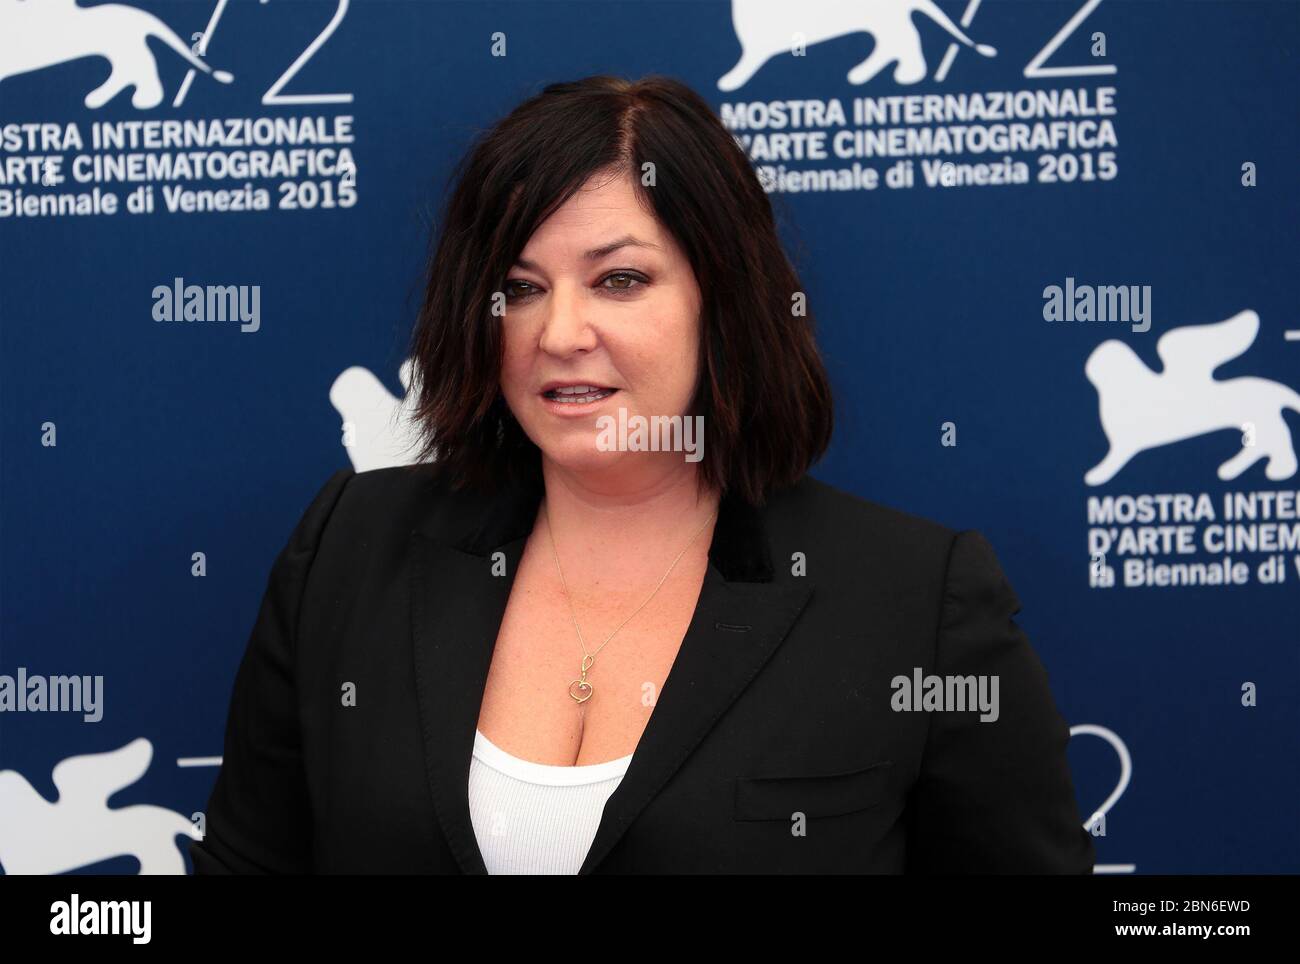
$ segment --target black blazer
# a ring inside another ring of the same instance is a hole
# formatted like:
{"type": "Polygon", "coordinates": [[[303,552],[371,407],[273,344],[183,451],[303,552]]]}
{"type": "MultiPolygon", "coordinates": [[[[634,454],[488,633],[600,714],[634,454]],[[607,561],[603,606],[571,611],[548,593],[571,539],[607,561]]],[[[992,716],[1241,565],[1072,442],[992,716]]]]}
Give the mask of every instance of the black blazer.
{"type": "MultiPolygon", "coordinates": [[[[756,510],[728,496],[721,505],[698,607],[625,776],[608,801],[581,873],[821,873],[980,872],[1091,873],[1095,852],[1079,817],[1066,758],[1068,729],[1054,705],[1044,669],[1012,616],[1020,606],[987,541],[975,530],[961,532],[845,494],[809,477],[756,510]],[[978,712],[894,711],[891,679],[922,673],[999,676],[998,721],[980,722],[978,712]],[[795,552],[804,554],[806,575],[793,574],[795,552]]],[[[486,873],[470,818],[467,783],[477,719],[498,628],[541,492],[521,485],[502,495],[456,494],[429,481],[424,466],[365,471],[340,470],[321,488],[278,557],[234,685],[221,768],[206,811],[206,837],[190,846],[196,873],[486,873]],[[493,576],[493,553],[506,559],[507,576],[493,576]],[[342,705],[346,683],[355,684],[356,706],[342,705]]]]}

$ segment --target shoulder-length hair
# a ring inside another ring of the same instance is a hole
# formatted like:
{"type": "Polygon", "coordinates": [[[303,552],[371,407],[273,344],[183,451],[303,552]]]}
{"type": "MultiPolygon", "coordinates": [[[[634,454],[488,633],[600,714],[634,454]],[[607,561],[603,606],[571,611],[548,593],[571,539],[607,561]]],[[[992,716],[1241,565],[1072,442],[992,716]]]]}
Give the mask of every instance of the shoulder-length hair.
{"type": "Polygon", "coordinates": [[[493,488],[500,483],[540,475],[539,451],[512,416],[500,390],[502,339],[492,301],[535,229],[597,173],[626,170],[642,200],[673,235],[692,266],[701,294],[699,377],[691,414],[703,415],[704,441],[699,480],[759,506],[774,491],[796,483],[828,447],[833,423],[832,391],[813,336],[813,317],[795,271],[779,243],[770,202],[743,149],[702,98],[683,83],[654,74],[635,82],[602,75],[548,86],[483,134],[453,173],[454,186],[428,267],[425,295],[411,340],[413,411],[420,461],[427,461],[453,487],[493,488]],[[653,169],[653,187],[642,175],[653,169]]]}

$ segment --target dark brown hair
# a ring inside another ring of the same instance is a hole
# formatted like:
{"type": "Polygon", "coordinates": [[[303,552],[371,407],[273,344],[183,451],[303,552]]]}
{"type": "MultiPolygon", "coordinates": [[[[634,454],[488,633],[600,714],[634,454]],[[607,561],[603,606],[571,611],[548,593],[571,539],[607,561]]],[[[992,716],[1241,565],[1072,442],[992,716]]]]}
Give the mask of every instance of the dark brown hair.
{"type": "Polygon", "coordinates": [[[419,457],[455,486],[493,487],[500,482],[540,473],[539,452],[510,413],[499,387],[503,341],[491,303],[536,227],[599,172],[627,170],[642,200],[685,251],[701,293],[700,379],[691,413],[702,415],[705,434],[699,480],[758,505],[774,490],[796,483],[829,445],[833,421],[831,387],[814,341],[812,312],[794,310],[801,284],[778,239],[770,202],[744,151],[699,94],[674,79],[653,75],[634,82],[609,75],[547,86],[484,134],[453,172],[454,185],[428,269],[425,296],[411,342],[419,457]],[[655,186],[642,183],[643,164],[654,164],[655,186]]]}

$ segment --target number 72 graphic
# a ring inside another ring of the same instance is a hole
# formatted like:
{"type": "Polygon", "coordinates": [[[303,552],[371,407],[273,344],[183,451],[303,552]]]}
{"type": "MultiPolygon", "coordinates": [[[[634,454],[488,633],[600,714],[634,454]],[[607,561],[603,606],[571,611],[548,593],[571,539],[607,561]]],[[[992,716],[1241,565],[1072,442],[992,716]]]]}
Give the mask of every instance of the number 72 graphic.
{"type": "MultiPolygon", "coordinates": [[[[1101,4],[1102,0],[1087,0],[1024,68],[1023,75],[1028,78],[1076,76],[1112,75],[1117,73],[1117,67],[1112,64],[1048,67],[1042,66],[1090,14],[1101,4]]],[[[958,44],[951,42],[940,65],[935,73],[935,81],[943,82],[960,48],[958,44]]],[[[982,0],[970,0],[960,20],[962,28],[970,28],[982,0]]]]}
{"type": "MultiPolygon", "coordinates": [[[[328,40],[345,17],[351,0],[337,0],[337,7],[333,16],[321,31],[267,90],[260,99],[263,105],[351,103],[354,99],[352,93],[312,94],[282,94],[282,90],[328,40]]],[[[195,41],[195,52],[201,56],[204,54],[229,0],[218,0],[207,26],[203,32],[194,34],[191,39],[195,41]]],[[[195,75],[195,70],[190,68],[173,102],[174,107],[181,106],[195,75]]],[[[260,0],[261,5],[269,0],[260,0]]]]}

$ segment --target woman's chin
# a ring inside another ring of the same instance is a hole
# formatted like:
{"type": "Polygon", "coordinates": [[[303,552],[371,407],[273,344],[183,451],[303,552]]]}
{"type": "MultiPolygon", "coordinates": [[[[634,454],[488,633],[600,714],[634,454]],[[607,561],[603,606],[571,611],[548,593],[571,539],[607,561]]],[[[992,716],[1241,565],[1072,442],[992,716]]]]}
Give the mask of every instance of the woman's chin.
{"type": "Polygon", "coordinates": [[[617,451],[601,451],[596,444],[597,433],[593,432],[585,439],[572,438],[540,446],[544,457],[553,465],[566,471],[586,473],[610,471],[619,468],[627,459],[629,453],[617,451]]]}

